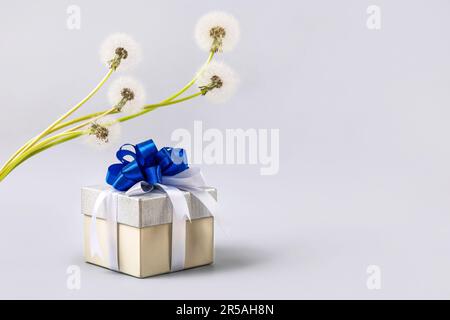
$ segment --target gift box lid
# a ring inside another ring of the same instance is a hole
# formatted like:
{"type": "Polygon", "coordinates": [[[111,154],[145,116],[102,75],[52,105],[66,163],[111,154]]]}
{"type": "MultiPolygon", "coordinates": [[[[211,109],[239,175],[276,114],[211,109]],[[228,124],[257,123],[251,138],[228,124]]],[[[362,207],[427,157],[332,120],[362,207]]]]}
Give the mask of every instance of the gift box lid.
{"type": "MultiPolygon", "coordinates": [[[[154,190],[147,194],[136,196],[128,196],[122,192],[118,192],[118,223],[125,224],[134,227],[141,228],[155,225],[172,223],[172,207],[168,198],[164,192],[158,190],[154,190]]],[[[108,186],[99,186],[93,186],[83,187],[81,193],[81,211],[83,215],[91,216],[98,196],[103,191],[111,188],[108,186]]],[[[199,200],[188,192],[183,191],[190,211],[191,219],[196,219],[211,216],[210,212],[205,208],[199,200]]],[[[217,189],[210,187],[202,188],[212,195],[217,200],[217,189]]],[[[98,218],[105,219],[106,215],[104,206],[101,206],[97,215],[98,218]]]]}

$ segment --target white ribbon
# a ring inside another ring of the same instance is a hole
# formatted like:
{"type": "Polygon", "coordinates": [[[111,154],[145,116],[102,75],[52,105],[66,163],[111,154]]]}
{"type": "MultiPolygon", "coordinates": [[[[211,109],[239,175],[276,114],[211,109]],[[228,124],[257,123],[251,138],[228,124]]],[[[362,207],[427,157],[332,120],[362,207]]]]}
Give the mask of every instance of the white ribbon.
{"type": "MultiPolygon", "coordinates": [[[[162,184],[156,184],[153,186],[143,181],[137,183],[128,190],[125,194],[129,196],[135,196],[145,194],[151,192],[155,187],[166,193],[172,206],[172,237],[171,260],[171,271],[178,271],[184,269],[185,260],[186,236],[186,218],[191,220],[188,204],[184,194],[181,190],[188,191],[201,202],[212,215],[216,212],[217,202],[207,191],[201,188],[207,186],[199,168],[190,168],[174,176],[162,176],[162,184]]],[[[118,259],[117,236],[118,200],[118,196],[119,192],[110,189],[101,192],[96,201],[93,210],[90,231],[90,248],[92,257],[98,256],[103,259],[96,228],[96,218],[101,207],[105,205],[106,219],[108,226],[109,262],[109,267],[114,270],[119,270],[118,259]]]]}

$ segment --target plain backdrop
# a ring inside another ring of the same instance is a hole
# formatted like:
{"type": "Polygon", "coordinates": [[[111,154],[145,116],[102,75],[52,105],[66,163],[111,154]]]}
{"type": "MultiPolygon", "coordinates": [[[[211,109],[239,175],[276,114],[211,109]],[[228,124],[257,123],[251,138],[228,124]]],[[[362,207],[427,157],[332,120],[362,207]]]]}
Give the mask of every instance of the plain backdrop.
{"type": "MultiPolygon", "coordinates": [[[[100,42],[110,33],[120,31],[130,33],[143,44],[144,61],[132,74],[145,83],[149,102],[159,101],[185,84],[207,57],[194,42],[193,31],[198,17],[214,9],[230,12],[240,21],[242,38],[235,50],[219,56],[238,72],[242,82],[236,95],[224,105],[214,105],[202,99],[157,111],[123,125],[122,142],[136,143],[153,137],[159,146],[172,145],[171,133],[178,128],[193,129],[194,120],[202,120],[204,128],[231,129],[280,129],[280,169],[277,175],[260,176],[259,165],[202,165],[209,184],[218,187],[222,213],[228,233],[216,232],[216,261],[215,265],[141,280],[83,263],[80,203],[80,186],[103,183],[107,166],[114,161],[114,150],[99,152],[78,142],[68,143],[31,159],[0,184],[0,298],[116,298],[159,299],[244,298],[305,299],[320,298],[450,298],[450,197],[450,43],[448,39],[450,4],[447,0],[417,1],[410,0],[228,1],[34,1],[0,1],[0,162],[85,95],[106,72],[97,55],[100,42]],[[66,25],[68,5],[78,5],[81,10],[81,30],[69,30],[66,25]],[[369,5],[378,5],[381,10],[381,30],[369,30],[366,25],[369,5]],[[67,289],[68,267],[81,267],[81,289],[67,289]],[[375,264],[381,272],[381,289],[369,290],[367,268],[375,264]]],[[[107,106],[106,90],[102,90],[85,109],[100,110],[107,106]]]]}

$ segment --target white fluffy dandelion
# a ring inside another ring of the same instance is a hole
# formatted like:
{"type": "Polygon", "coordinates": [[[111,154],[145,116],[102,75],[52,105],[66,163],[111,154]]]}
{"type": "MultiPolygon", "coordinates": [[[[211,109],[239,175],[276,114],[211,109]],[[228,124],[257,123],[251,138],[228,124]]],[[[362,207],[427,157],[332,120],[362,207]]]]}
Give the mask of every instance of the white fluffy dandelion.
{"type": "Polygon", "coordinates": [[[88,129],[89,133],[84,136],[85,143],[92,147],[99,149],[108,149],[114,147],[116,147],[119,142],[121,134],[121,127],[120,123],[114,123],[114,116],[106,116],[96,121],[90,125],[88,129]]]}
{"type": "Polygon", "coordinates": [[[130,36],[124,33],[116,33],[107,37],[102,44],[100,50],[100,57],[103,63],[105,63],[109,68],[113,68],[121,71],[128,70],[137,65],[140,61],[142,57],[141,49],[139,44],[130,36]]]}
{"type": "Polygon", "coordinates": [[[224,12],[212,12],[201,17],[197,23],[195,30],[195,37],[197,42],[201,49],[208,51],[213,51],[215,52],[220,51],[227,52],[232,50],[239,41],[240,35],[239,22],[231,15],[224,12]]]}
{"type": "Polygon", "coordinates": [[[197,84],[202,92],[203,95],[212,102],[220,103],[224,102],[234,94],[239,83],[239,79],[235,72],[228,66],[222,62],[211,62],[206,68],[199,76],[197,80],[197,84]]]}
{"type": "Polygon", "coordinates": [[[133,114],[141,110],[145,102],[146,96],[144,88],[141,83],[130,77],[120,77],[113,82],[109,88],[108,97],[111,106],[116,106],[121,109],[121,112],[128,114],[133,114]]]}

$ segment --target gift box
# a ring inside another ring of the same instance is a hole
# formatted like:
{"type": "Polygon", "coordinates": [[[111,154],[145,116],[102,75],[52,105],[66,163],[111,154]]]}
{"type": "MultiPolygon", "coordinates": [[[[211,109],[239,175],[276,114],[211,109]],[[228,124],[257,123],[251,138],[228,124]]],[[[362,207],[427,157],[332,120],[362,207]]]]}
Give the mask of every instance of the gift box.
{"type": "MultiPolygon", "coordinates": [[[[82,211],[84,223],[84,254],[86,262],[114,270],[140,278],[206,265],[213,263],[214,253],[214,218],[209,210],[202,204],[200,200],[189,192],[180,190],[188,207],[190,217],[185,218],[175,224],[173,205],[165,191],[156,190],[135,196],[130,196],[123,192],[113,191],[107,186],[82,187],[82,211]]],[[[217,199],[216,188],[206,187],[202,191],[217,199]]]]}

